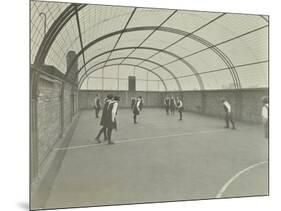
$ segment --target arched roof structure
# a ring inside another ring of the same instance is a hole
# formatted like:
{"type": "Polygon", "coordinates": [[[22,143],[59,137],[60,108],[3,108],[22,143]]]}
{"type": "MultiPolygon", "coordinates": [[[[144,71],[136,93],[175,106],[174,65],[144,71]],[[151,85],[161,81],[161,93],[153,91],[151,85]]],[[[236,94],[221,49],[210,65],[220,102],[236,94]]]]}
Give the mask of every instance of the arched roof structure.
{"type": "Polygon", "coordinates": [[[138,73],[137,80],[146,80],[146,86],[140,87],[140,89],[150,90],[148,83],[154,84],[154,90],[157,83],[158,91],[189,90],[230,89],[268,87],[268,16],[250,15],[213,12],[185,11],[181,10],[140,8],[116,6],[73,4],[31,1],[31,63],[36,64],[44,64],[53,65],[63,73],[67,72],[66,56],[69,51],[75,51],[77,55],[73,61],[78,60],[78,68],[79,88],[88,89],[84,82],[86,78],[88,82],[93,78],[104,81],[117,80],[125,83],[126,76],[138,73]],[[115,77],[104,77],[105,71],[115,77]],[[162,84],[159,90],[159,81],[162,84]]]}

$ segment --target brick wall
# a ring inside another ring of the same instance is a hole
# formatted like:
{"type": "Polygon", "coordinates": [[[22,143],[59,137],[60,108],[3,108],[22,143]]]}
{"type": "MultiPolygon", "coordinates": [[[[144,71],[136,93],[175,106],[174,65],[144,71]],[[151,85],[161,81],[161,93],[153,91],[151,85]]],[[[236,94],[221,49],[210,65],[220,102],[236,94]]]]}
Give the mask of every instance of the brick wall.
{"type": "Polygon", "coordinates": [[[72,88],[71,84],[67,83],[65,83],[64,88],[64,96],[63,94],[64,100],[64,130],[66,130],[69,126],[71,124],[72,118],[72,110],[74,105],[71,103],[73,103],[72,98],[72,88]]]}
{"type": "Polygon", "coordinates": [[[53,82],[43,79],[39,79],[38,85],[38,89],[39,93],[37,106],[38,142],[38,157],[39,165],[41,164],[47,155],[47,154],[52,148],[56,141],[60,137],[61,129],[61,121],[60,123],[61,109],[60,95],[61,93],[61,83],[57,82],[53,82]]]}
{"type": "Polygon", "coordinates": [[[94,104],[94,99],[96,95],[96,94],[100,94],[101,100],[102,98],[101,102],[103,102],[103,99],[109,94],[120,96],[120,108],[129,108],[131,103],[131,97],[143,96],[144,100],[144,105],[147,107],[160,107],[162,103],[162,94],[164,93],[158,92],[144,92],[138,91],[134,92],[122,91],[104,91],[86,90],[82,90],[80,91],[79,92],[79,108],[82,109],[89,109],[93,108],[94,104]]]}
{"type": "Polygon", "coordinates": [[[243,110],[242,113],[242,119],[252,121],[252,122],[261,121],[261,116],[260,118],[261,112],[261,105],[262,107],[261,99],[263,96],[268,95],[267,90],[256,90],[258,91],[252,90],[244,90],[242,94],[242,101],[241,106],[243,110]]]}
{"type": "Polygon", "coordinates": [[[79,92],[79,109],[88,109],[93,108],[95,94],[99,93],[103,99],[109,93],[116,95],[121,96],[120,107],[130,107],[130,100],[132,96],[138,96],[140,95],[144,97],[145,105],[147,107],[163,107],[163,103],[164,97],[168,95],[169,97],[173,96],[175,97],[179,96],[182,97],[185,109],[187,111],[195,112],[207,115],[219,117],[224,117],[224,112],[220,100],[223,96],[231,103],[233,110],[235,119],[244,121],[260,123],[261,119],[260,115],[262,106],[261,101],[262,97],[268,94],[268,89],[244,89],[240,90],[219,90],[197,91],[168,92],[143,92],[111,91],[101,91],[89,90],[87,91],[83,90],[79,92]]]}
{"type": "Polygon", "coordinates": [[[64,88],[61,81],[55,80],[45,76],[40,78],[38,82],[38,89],[37,112],[37,119],[38,153],[38,160],[39,166],[43,163],[48,154],[53,148],[57,142],[70,126],[72,122],[73,115],[78,112],[78,100],[77,91],[75,95],[72,95],[72,86],[69,82],[64,82],[64,88]],[[61,95],[63,91],[63,99],[61,95]]]}
{"type": "Polygon", "coordinates": [[[261,112],[262,104],[261,100],[263,96],[268,96],[268,89],[243,89],[241,90],[219,90],[197,91],[171,92],[165,93],[170,96],[172,95],[177,96],[182,96],[184,105],[186,111],[189,111],[201,113],[207,115],[219,117],[224,117],[224,112],[220,100],[224,96],[231,104],[235,119],[243,121],[259,123],[261,122],[261,112]]]}

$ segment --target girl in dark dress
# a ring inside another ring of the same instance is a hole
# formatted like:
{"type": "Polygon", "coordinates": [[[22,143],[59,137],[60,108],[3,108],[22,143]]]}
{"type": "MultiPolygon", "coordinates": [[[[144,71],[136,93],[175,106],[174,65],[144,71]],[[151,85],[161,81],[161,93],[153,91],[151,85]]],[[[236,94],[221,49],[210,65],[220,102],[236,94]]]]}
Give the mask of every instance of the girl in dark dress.
{"type": "Polygon", "coordinates": [[[137,115],[141,114],[140,113],[140,103],[141,99],[138,97],[136,102],[133,108],[133,112],[134,116],[133,115],[134,123],[135,124],[137,124],[137,115]]]}
{"type": "Polygon", "coordinates": [[[140,110],[141,112],[144,105],[144,101],[142,96],[139,96],[140,100],[140,107],[139,105],[140,110]]]}
{"type": "Polygon", "coordinates": [[[100,139],[99,139],[102,133],[104,133],[104,139],[106,142],[107,138],[107,133],[106,128],[107,130],[107,126],[106,122],[107,124],[108,114],[108,109],[109,105],[112,100],[113,96],[111,95],[107,95],[107,98],[105,99],[102,115],[101,119],[100,124],[102,127],[99,132],[96,138],[94,139],[99,143],[101,143],[100,139]]]}
{"type": "Polygon", "coordinates": [[[131,109],[132,111],[136,102],[136,98],[134,97],[132,97],[131,100],[131,109]]]}
{"type": "Polygon", "coordinates": [[[167,96],[164,100],[164,107],[165,105],[166,114],[169,115],[170,101],[169,97],[167,96]]]}
{"type": "Polygon", "coordinates": [[[174,97],[172,96],[170,100],[170,111],[171,115],[174,115],[175,110],[176,106],[176,103],[174,97]]]}
{"type": "Polygon", "coordinates": [[[113,100],[113,101],[110,102],[108,108],[108,114],[107,118],[106,127],[108,128],[107,131],[108,144],[114,144],[111,139],[112,130],[115,129],[117,130],[117,123],[116,118],[118,107],[118,103],[120,99],[118,96],[115,96],[113,100]]]}
{"type": "Polygon", "coordinates": [[[180,115],[180,119],[178,120],[182,120],[182,113],[184,109],[182,100],[178,97],[177,98],[177,108],[180,115]]]}
{"type": "Polygon", "coordinates": [[[94,106],[96,118],[99,118],[99,112],[101,107],[100,102],[100,98],[98,94],[97,94],[94,101],[95,101],[95,105],[94,106]]]}

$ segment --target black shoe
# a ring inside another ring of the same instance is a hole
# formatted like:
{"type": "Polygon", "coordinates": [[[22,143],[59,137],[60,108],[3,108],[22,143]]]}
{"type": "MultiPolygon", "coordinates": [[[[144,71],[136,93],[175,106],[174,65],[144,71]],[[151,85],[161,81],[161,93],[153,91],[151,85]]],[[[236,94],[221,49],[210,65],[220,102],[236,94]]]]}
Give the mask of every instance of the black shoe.
{"type": "Polygon", "coordinates": [[[234,127],[231,128],[234,130],[236,130],[236,128],[234,127]]]}
{"type": "Polygon", "coordinates": [[[225,126],[224,128],[229,128],[229,126],[225,126]]]}
{"type": "Polygon", "coordinates": [[[107,143],[111,145],[115,143],[111,141],[109,141],[109,142],[107,143]]]}
{"type": "Polygon", "coordinates": [[[94,139],[99,143],[101,143],[100,139],[97,137],[94,139]]]}

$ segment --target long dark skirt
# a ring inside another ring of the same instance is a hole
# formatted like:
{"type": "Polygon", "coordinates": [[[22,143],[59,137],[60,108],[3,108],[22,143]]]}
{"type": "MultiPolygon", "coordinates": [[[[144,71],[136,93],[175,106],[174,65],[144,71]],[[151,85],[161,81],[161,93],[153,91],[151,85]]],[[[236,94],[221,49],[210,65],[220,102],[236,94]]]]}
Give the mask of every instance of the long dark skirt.
{"type": "Polygon", "coordinates": [[[112,120],[110,119],[108,119],[105,125],[107,128],[113,129],[117,129],[117,123],[116,118],[112,123],[112,120]]]}

